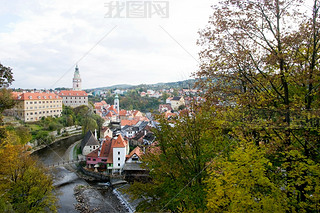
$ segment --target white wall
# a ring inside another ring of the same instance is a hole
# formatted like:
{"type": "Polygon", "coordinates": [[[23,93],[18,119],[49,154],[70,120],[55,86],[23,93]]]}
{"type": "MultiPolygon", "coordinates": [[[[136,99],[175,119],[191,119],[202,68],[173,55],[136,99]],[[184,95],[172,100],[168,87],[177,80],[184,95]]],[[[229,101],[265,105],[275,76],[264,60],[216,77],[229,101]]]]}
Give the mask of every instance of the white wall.
{"type": "Polygon", "coordinates": [[[93,151],[99,148],[99,145],[95,145],[91,146],[86,146],[83,148],[82,155],[86,155],[85,156],[92,152],[93,151]]]}
{"type": "Polygon", "coordinates": [[[122,148],[113,148],[113,169],[122,169],[124,165],[126,157],[126,148],[124,147],[122,148]],[[120,160],[118,159],[119,157],[120,159],[120,160]],[[118,165],[119,163],[120,165],[120,166],[118,165]]]}

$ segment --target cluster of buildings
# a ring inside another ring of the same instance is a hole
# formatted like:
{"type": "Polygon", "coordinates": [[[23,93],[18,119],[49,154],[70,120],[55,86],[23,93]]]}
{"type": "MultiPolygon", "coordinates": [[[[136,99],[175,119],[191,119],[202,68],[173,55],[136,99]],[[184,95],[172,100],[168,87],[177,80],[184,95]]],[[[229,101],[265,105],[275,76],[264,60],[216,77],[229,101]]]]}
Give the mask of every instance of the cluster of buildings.
{"type": "MultiPolygon", "coordinates": [[[[171,89],[152,90],[151,89],[147,90],[147,92],[142,91],[140,94],[141,97],[145,97],[145,96],[157,98],[161,97],[163,94],[164,93],[168,94],[170,96],[174,96],[174,89],[171,88],[171,89]]],[[[180,96],[196,96],[203,92],[201,90],[193,89],[181,89],[177,91],[177,95],[180,96]]]]}
{"type": "Polygon", "coordinates": [[[81,143],[82,152],[86,159],[86,168],[98,172],[102,172],[105,174],[113,174],[134,173],[144,173],[145,170],[140,168],[141,158],[143,153],[142,149],[138,146],[129,153],[129,141],[125,139],[121,134],[113,137],[106,136],[106,137],[98,140],[94,134],[89,130],[81,143]]]}
{"type": "Polygon", "coordinates": [[[69,90],[55,91],[52,92],[48,91],[33,91],[29,92],[25,91],[21,92],[12,92],[12,97],[18,102],[13,109],[8,110],[8,114],[15,116],[20,119],[26,122],[31,122],[40,120],[42,117],[46,117],[50,116],[55,117],[60,117],[62,110],[62,105],[73,107],[77,107],[83,105],[88,105],[88,96],[86,92],[81,90],[81,80],[78,66],[76,66],[74,74],[73,83],[73,90],[69,90]]]}
{"type": "Polygon", "coordinates": [[[142,153],[143,155],[142,147],[147,144],[151,144],[154,140],[154,136],[151,131],[152,123],[144,114],[137,110],[128,110],[120,109],[118,96],[116,94],[113,105],[108,104],[104,101],[94,103],[94,109],[95,113],[101,116],[105,121],[101,129],[99,139],[97,133],[93,134],[90,130],[86,135],[82,141],[81,145],[82,155],[85,156],[86,162],[86,168],[90,170],[102,172],[106,174],[138,174],[145,173],[145,170],[140,168],[142,153]],[[130,153],[129,147],[135,147],[130,153]]]}

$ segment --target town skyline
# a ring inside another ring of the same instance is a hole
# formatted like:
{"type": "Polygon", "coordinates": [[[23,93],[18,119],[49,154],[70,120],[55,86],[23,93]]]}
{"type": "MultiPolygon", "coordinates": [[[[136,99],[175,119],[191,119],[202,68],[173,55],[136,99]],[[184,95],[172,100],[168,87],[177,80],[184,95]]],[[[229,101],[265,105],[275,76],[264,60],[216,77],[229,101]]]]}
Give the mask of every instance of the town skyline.
{"type": "MultiPolygon", "coordinates": [[[[210,7],[215,1],[194,2],[176,1],[163,1],[168,3],[168,17],[157,16],[144,18],[127,18],[106,17],[108,10],[106,6],[107,2],[99,0],[93,4],[83,1],[72,2],[56,1],[54,5],[47,2],[40,2],[33,0],[24,5],[20,0],[7,2],[0,10],[1,14],[0,45],[2,49],[0,56],[2,64],[12,68],[15,80],[12,85],[13,88],[40,88],[53,89],[59,87],[69,87],[75,65],[78,64],[81,76],[86,79],[83,84],[84,89],[120,84],[130,84],[134,85],[187,80],[198,68],[198,56],[199,48],[196,44],[198,37],[197,31],[206,26],[208,18],[212,12],[210,7]]],[[[144,3],[151,3],[148,1],[140,1],[144,3]]]]}

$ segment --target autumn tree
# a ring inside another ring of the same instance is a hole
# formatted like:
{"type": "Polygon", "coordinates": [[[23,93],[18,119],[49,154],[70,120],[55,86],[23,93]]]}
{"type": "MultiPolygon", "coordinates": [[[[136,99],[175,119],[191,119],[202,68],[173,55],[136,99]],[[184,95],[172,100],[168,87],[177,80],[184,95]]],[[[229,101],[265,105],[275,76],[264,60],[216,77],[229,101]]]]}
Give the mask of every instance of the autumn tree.
{"type": "Polygon", "coordinates": [[[0,149],[0,161],[1,165],[0,172],[0,203],[1,209],[10,212],[45,212],[56,212],[56,204],[57,200],[54,194],[53,180],[49,174],[48,176],[48,171],[27,153],[23,146],[17,145],[12,145],[8,144],[4,148],[0,149]]]}
{"type": "MultiPolygon", "coordinates": [[[[53,181],[47,170],[28,153],[24,144],[32,138],[28,129],[24,127],[19,127],[15,128],[3,125],[1,119],[0,138],[0,206],[1,212],[56,212],[56,206],[57,200],[54,192],[53,181]]],[[[2,112],[7,109],[13,106],[14,102],[11,96],[11,92],[4,88],[0,91],[0,115],[2,118],[2,112]]],[[[11,69],[0,64],[0,87],[6,87],[12,83],[13,79],[11,69]]]]}
{"type": "MultiPolygon", "coordinates": [[[[253,143],[260,149],[263,145],[267,151],[249,165],[258,166],[263,170],[270,169],[271,173],[261,174],[261,178],[265,178],[265,185],[258,186],[250,185],[238,185],[237,180],[249,178],[255,178],[253,174],[249,175],[252,170],[240,172],[245,167],[233,168],[233,164],[242,159],[234,159],[239,150],[221,162],[227,169],[216,169],[221,174],[211,173],[212,194],[218,197],[223,195],[227,202],[219,207],[219,211],[226,211],[230,208],[229,204],[235,204],[249,202],[255,205],[260,202],[254,194],[259,193],[269,197],[273,193],[281,198],[285,192],[284,209],[293,212],[314,212],[319,211],[318,203],[319,175],[316,170],[319,166],[319,120],[319,88],[320,83],[319,60],[319,0],[314,0],[311,10],[305,6],[305,2],[300,0],[270,0],[258,1],[224,0],[213,7],[213,14],[210,18],[208,27],[200,32],[199,45],[204,46],[200,54],[201,66],[196,75],[199,79],[198,86],[207,91],[206,96],[208,109],[213,105],[219,105],[221,110],[216,113],[234,114],[233,118],[227,115],[230,133],[235,140],[242,143],[253,143]],[[218,189],[242,190],[242,186],[252,197],[239,197],[231,195],[216,194],[218,189]],[[282,192],[271,191],[271,188],[265,189],[271,184],[277,189],[281,188],[282,192]],[[229,182],[236,181],[233,186],[227,184],[219,184],[219,180],[229,182]],[[268,168],[264,162],[270,163],[274,167],[268,168]],[[276,167],[282,172],[277,172],[276,167]]],[[[255,206],[243,211],[255,211],[255,206]]],[[[215,199],[215,203],[221,202],[215,199]]]]}
{"type": "Polygon", "coordinates": [[[304,148],[306,153],[315,157],[317,154],[311,146],[318,146],[314,137],[310,136],[307,143],[300,136],[300,132],[295,130],[302,124],[311,128],[320,126],[317,124],[319,115],[318,111],[319,93],[315,85],[319,85],[319,39],[319,26],[318,19],[319,2],[315,0],[311,16],[304,15],[297,10],[302,10],[300,0],[292,1],[270,1],[222,1],[219,5],[214,7],[214,12],[209,22],[210,26],[200,32],[199,44],[204,46],[204,50],[199,54],[202,61],[201,68],[197,75],[200,79],[199,85],[209,90],[206,97],[213,102],[218,102],[230,105],[234,103],[242,108],[246,115],[243,119],[258,126],[260,118],[266,120],[258,127],[270,126],[277,127],[277,132],[274,127],[271,132],[282,138],[283,145],[298,144],[304,148]]]}

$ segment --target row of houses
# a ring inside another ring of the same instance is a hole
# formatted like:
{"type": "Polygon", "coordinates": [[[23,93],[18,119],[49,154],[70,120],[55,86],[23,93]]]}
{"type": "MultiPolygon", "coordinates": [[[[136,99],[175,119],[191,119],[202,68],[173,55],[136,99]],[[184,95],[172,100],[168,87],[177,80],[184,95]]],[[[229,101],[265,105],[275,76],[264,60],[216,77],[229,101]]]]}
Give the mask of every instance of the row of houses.
{"type": "Polygon", "coordinates": [[[46,117],[50,116],[55,117],[60,117],[62,112],[62,105],[68,106],[75,107],[83,105],[88,105],[88,95],[83,91],[74,91],[64,90],[56,93],[47,91],[45,92],[12,92],[12,96],[17,102],[14,108],[7,111],[7,114],[13,115],[22,120],[26,122],[31,122],[40,120],[42,117],[46,117]]]}

